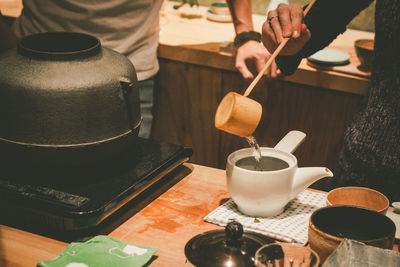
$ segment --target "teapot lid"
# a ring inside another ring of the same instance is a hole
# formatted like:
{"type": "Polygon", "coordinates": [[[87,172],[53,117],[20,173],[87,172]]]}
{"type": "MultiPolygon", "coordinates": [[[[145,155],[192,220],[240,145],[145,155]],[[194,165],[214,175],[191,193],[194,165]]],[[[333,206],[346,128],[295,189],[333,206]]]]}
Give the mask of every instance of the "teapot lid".
{"type": "Polygon", "coordinates": [[[198,235],[189,240],[185,247],[185,255],[190,262],[196,266],[249,266],[255,266],[255,262],[254,259],[256,251],[263,245],[274,242],[274,240],[259,233],[247,231],[243,232],[243,226],[239,223],[234,221],[227,224],[225,230],[213,230],[198,235]]]}

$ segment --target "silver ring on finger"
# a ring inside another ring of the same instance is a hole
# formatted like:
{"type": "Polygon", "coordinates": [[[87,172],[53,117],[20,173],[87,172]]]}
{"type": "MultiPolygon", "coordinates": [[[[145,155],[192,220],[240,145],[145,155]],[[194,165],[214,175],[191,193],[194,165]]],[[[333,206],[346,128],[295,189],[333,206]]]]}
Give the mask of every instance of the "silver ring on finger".
{"type": "Polygon", "coordinates": [[[268,18],[268,23],[271,28],[272,28],[271,20],[272,21],[274,19],[280,17],[277,15],[273,16],[268,18]]]}

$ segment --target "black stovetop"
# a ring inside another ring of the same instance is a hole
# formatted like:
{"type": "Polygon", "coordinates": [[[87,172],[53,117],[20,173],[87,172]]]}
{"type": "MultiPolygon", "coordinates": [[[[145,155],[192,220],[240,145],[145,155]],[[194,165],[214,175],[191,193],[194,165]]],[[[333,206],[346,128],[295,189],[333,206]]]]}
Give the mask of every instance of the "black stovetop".
{"type": "Polygon", "coordinates": [[[99,226],[102,222],[127,204],[137,198],[144,192],[150,190],[166,179],[169,173],[186,161],[192,154],[192,149],[176,145],[158,142],[153,140],[138,138],[137,144],[125,154],[123,158],[104,166],[72,172],[57,173],[47,177],[38,177],[34,175],[27,175],[23,178],[9,177],[0,177],[0,211],[4,220],[0,220],[0,222],[13,226],[27,225],[29,231],[43,233],[43,229],[49,233],[62,232],[87,232],[99,226]]]}

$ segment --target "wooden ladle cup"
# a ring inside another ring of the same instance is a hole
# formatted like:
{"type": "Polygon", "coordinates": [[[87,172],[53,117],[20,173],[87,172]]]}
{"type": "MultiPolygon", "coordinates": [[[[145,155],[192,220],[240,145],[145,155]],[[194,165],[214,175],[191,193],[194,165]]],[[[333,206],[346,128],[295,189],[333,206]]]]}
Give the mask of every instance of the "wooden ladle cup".
{"type": "Polygon", "coordinates": [[[254,100],[234,92],[229,92],[222,100],[217,109],[215,117],[215,126],[216,128],[227,132],[233,134],[243,137],[250,136],[254,132],[258,125],[261,118],[262,112],[262,108],[261,104],[254,100]]]}

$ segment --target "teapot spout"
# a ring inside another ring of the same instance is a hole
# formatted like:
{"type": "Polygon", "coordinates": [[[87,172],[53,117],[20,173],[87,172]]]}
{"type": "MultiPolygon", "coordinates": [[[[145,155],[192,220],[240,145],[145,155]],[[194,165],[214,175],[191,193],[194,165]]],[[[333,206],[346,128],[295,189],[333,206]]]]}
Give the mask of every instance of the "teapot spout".
{"type": "Polygon", "coordinates": [[[305,189],[313,183],[318,180],[325,177],[333,177],[333,174],[328,168],[324,167],[308,167],[304,168],[298,168],[295,175],[292,187],[292,190],[291,199],[295,198],[301,191],[305,189]]]}

